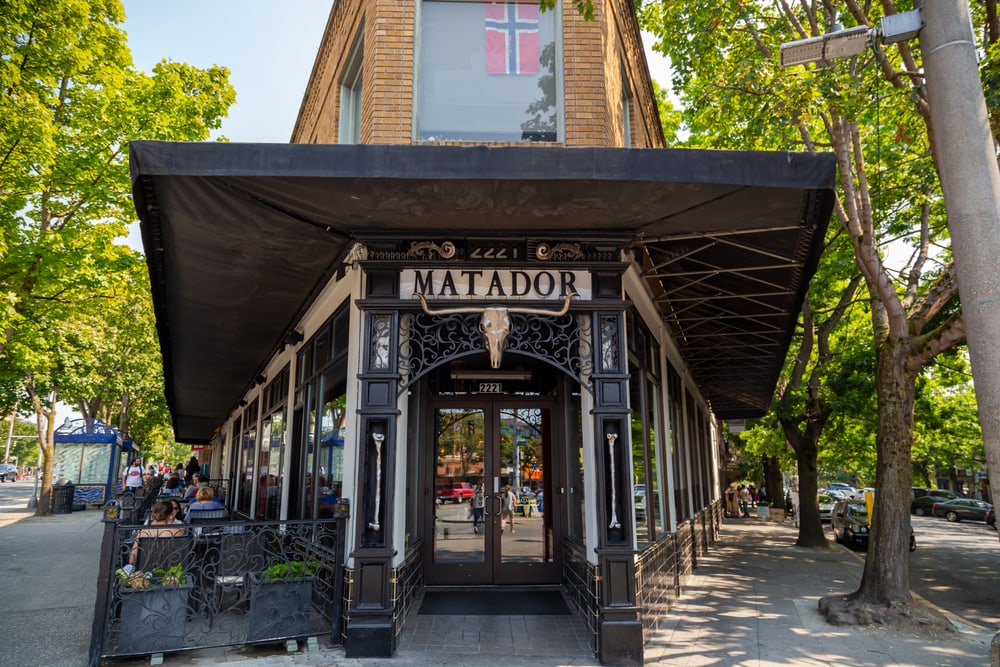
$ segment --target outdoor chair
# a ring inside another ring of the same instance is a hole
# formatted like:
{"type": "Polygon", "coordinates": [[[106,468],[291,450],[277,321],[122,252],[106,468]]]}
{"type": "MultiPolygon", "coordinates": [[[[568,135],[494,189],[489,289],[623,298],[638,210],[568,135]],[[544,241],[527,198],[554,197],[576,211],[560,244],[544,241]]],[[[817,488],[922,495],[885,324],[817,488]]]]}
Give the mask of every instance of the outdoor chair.
{"type": "Polygon", "coordinates": [[[236,592],[237,600],[228,607],[237,607],[248,600],[247,579],[252,573],[261,571],[265,566],[265,559],[259,544],[259,535],[248,532],[227,532],[225,533],[212,535],[207,544],[203,573],[205,586],[212,588],[212,605],[220,612],[225,611],[224,602],[227,595],[236,592]]]}
{"type": "Polygon", "coordinates": [[[211,522],[221,522],[230,521],[227,509],[189,509],[186,515],[187,523],[191,524],[211,522]]]}
{"type": "Polygon", "coordinates": [[[189,571],[194,562],[194,541],[192,535],[161,537],[140,537],[137,555],[134,565],[136,570],[151,572],[159,569],[166,570],[175,565],[180,564],[185,572],[189,571]]]}

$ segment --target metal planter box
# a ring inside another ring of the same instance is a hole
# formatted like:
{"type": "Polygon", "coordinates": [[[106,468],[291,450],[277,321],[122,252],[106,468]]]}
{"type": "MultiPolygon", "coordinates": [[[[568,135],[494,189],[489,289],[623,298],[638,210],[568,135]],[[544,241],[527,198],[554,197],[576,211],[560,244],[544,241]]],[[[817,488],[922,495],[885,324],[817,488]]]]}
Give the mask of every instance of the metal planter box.
{"type": "Polygon", "coordinates": [[[302,636],[309,634],[312,593],[314,577],[277,579],[265,580],[256,575],[251,577],[249,641],[277,640],[302,636]]]}
{"type": "Polygon", "coordinates": [[[174,586],[159,586],[147,588],[120,588],[121,610],[117,652],[149,654],[182,649],[185,645],[185,628],[191,584],[174,586]]]}

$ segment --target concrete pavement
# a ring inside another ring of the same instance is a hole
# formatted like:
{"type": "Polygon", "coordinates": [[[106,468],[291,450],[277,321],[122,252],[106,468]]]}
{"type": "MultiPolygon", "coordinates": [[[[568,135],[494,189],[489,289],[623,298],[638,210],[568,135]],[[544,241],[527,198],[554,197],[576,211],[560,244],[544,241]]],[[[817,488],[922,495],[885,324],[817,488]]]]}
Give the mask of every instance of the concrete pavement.
{"type": "MultiPolygon", "coordinates": [[[[998,628],[980,628],[953,618],[958,631],[950,638],[922,637],[878,627],[848,628],[828,625],[817,612],[817,599],[829,594],[855,591],[864,566],[858,556],[837,545],[826,551],[795,548],[796,530],[790,525],[754,519],[726,519],[720,542],[704,558],[672,611],[646,647],[646,664],[693,667],[847,666],[980,667],[990,664],[990,641],[998,628]]],[[[4,639],[0,665],[85,666],[96,587],[97,564],[102,528],[98,510],[36,519],[20,503],[0,503],[0,573],[4,586],[4,613],[0,617],[0,635],[4,639]]],[[[313,653],[284,654],[280,647],[219,649],[167,655],[164,665],[198,665],[239,662],[247,665],[377,667],[403,667],[409,665],[494,665],[534,667],[600,664],[592,657],[547,657],[521,649],[516,656],[491,653],[473,637],[443,653],[401,649],[392,660],[346,659],[341,649],[329,648],[313,653]]],[[[149,661],[121,660],[113,665],[140,665],[149,661]]],[[[17,482],[25,487],[30,497],[30,482],[17,482]]]]}

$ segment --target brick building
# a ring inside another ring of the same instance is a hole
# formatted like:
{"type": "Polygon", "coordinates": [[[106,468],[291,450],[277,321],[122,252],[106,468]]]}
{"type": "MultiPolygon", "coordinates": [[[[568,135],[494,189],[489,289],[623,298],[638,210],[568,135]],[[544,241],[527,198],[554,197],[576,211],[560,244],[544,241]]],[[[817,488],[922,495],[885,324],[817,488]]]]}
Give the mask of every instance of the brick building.
{"type": "Polygon", "coordinates": [[[798,153],[666,150],[631,1],[595,0],[595,21],[583,20],[570,0],[542,14],[533,4],[440,0],[340,0],[334,3],[290,145],[133,143],[134,188],[150,269],[175,433],[180,441],[210,443],[214,474],[232,479],[231,507],[252,520],[317,517],[324,487],[350,502],[344,646],[349,656],[392,655],[416,592],[437,587],[524,591],[558,588],[587,623],[594,652],[607,664],[641,664],[644,641],[670,606],[718,528],[723,470],[718,420],[759,416],[766,411],[832,208],[833,159],[798,153]],[[481,513],[442,497],[466,485],[481,486],[481,513]],[[507,485],[514,494],[516,533],[501,510],[507,485]]]}

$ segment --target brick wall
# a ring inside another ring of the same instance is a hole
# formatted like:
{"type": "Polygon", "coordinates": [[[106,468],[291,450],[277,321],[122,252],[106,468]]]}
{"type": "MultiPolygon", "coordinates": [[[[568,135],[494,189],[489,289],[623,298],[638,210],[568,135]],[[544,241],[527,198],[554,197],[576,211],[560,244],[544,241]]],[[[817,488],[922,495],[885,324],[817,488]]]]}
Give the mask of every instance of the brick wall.
{"type": "MultiPolygon", "coordinates": [[[[329,143],[337,142],[341,78],[362,25],[364,37],[362,88],[361,142],[378,144],[411,143],[413,129],[414,42],[417,0],[338,0],[332,10],[292,137],[292,142],[329,143]]],[[[561,0],[565,139],[559,146],[624,146],[623,83],[627,79],[631,95],[630,108],[631,146],[663,146],[662,136],[631,0],[595,0],[595,21],[586,21],[578,13],[572,0],[561,0]]],[[[524,145],[518,142],[490,145],[524,145]]]]}

